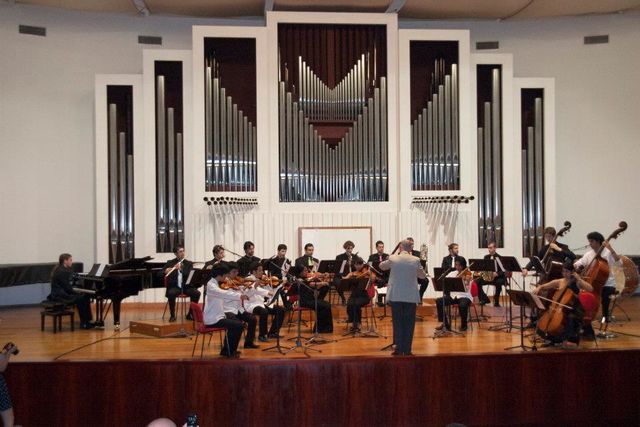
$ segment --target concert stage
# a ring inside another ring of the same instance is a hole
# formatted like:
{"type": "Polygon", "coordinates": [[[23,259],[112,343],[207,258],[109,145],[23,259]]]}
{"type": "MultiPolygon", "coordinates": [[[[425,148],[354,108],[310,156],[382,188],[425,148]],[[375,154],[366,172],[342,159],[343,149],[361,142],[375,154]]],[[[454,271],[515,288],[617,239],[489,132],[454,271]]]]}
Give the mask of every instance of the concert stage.
{"type": "MultiPolygon", "coordinates": [[[[218,359],[219,340],[215,337],[203,360],[191,358],[192,341],[186,338],[153,338],[123,330],[117,335],[109,325],[105,331],[70,331],[64,323],[62,332],[54,335],[49,324],[45,332],[40,332],[38,307],[2,309],[0,341],[15,341],[21,350],[5,374],[14,402],[17,422],[24,426],[141,426],[163,415],[179,422],[190,412],[197,412],[201,426],[273,425],[426,425],[443,426],[454,421],[470,425],[637,425],[640,421],[640,298],[630,298],[622,304],[633,320],[612,326],[618,338],[581,343],[581,349],[568,351],[542,349],[536,352],[503,351],[505,347],[519,344],[520,332],[488,331],[488,327],[497,324],[504,309],[485,308],[492,318],[463,337],[431,339],[436,322],[429,314],[415,326],[414,357],[393,357],[379,349],[391,343],[391,338],[355,338],[318,346],[322,353],[311,353],[308,359],[300,351],[284,355],[244,349],[240,360],[218,359]]],[[[156,319],[161,316],[163,304],[123,304],[123,329],[132,320],[156,319]]],[[[346,325],[336,322],[345,312],[339,307],[334,313],[335,339],[340,339],[346,325]]],[[[390,317],[377,324],[381,333],[391,335],[390,317]]],[[[295,332],[282,329],[288,339],[295,332]]],[[[420,311],[432,312],[428,306],[420,311]]]]}

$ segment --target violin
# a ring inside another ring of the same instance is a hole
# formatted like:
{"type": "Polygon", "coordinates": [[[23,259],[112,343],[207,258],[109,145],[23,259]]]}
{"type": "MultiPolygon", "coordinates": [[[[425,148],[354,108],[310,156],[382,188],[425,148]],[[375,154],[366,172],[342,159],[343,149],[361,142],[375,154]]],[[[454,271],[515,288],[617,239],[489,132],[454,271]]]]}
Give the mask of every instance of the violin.
{"type": "Polygon", "coordinates": [[[262,275],[255,283],[261,286],[270,286],[275,287],[279,285],[280,283],[280,278],[279,280],[277,276],[272,276],[262,275]]]}
{"type": "Polygon", "coordinates": [[[372,274],[374,274],[370,269],[368,265],[364,265],[362,269],[358,271],[358,270],[353,271],[347,274],[342,278],[344,279],[362,279],[364,278],[369,279],[372,274]]]}
{"type": "Polygon", "coordinates": [[[240,277],[234,278],[227,278],[224,282],[219,285],[221,289],[227,290],[229,289],[238,290],[242,290],[252,287],[253,281],[249,279],[245,279],[240,277]]]}

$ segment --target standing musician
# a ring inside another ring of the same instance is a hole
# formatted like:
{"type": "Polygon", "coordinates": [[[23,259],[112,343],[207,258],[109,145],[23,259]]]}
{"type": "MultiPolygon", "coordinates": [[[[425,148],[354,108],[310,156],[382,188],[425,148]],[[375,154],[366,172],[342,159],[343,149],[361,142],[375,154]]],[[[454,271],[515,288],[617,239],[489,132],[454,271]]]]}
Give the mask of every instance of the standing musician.
{"type": "MultiPolygon", "coordinates": [[[[176,307],[176,299],[178,295],[182,294],[190,296],[191,302],[198,302],[200,298],[201,294],[195,286],[187,285],[185,283],[193,267],[193,263],[185,259],[185,249],[182,245],[177,245],[175,252],[176,257],[168,261],[163,268],[163,273],[165,277],[166,285],[166,293],[165,295],[168,300],[170,312],[170,322],[176,322],[176,316],[175,309],[176,307]]],[[[186,316],[187,320],[193,320],[191,308],[186,316]]]]}
{"type": "Polygon", "coordinates": [[[312,243],[307,243],[304,247],[304,255],[300,257],[295,260],[295,267],[307,266],[311,271],[316,271],[319,261],[318,259],[313,257],[314,247],[312,243]]]}
{"type": "MultiPolygon", "coordinates": [[[[371,300],[369,296],[367,288],[359,286],[358,289],[353,290],[350,294],[347,304],[348,323],[353,324],[352,329],[359,330],[361,321],[362,307],[368,304],[371,300]]],[[[342,278],[347,279],[357,279],[360,285],[362,281],[367,282],[368,285],[372,285],[369,282],[374,275],[370,270],[369,266],[365,264],[363,259],[355,255],[353,262],[354,270],[350,273],[349,273],[342,278]]]]}
{"type": "Polygon", "coordinates": [[[225,303],[233,301],[240,303],[248,300],[248,297],[239,291],[232,289],[221,289],[220,284],[225,282],[228,272],[227,266],[223,264],[217,264],[212,268],[211,277],[207,284],[206,295],[206,305],[204,310],[203,319],[206,327],[222,327],[226,328],[226,337],[220,355],[236,359],[240,354],[237,349],[243,330],[243,322],[233,317],[226,315],[224,307],[225,303]]]}
{"type": "Polygon", "coordinates": [[[282,280],[283,278],[283,269],[285,273],[289,270],[291,266],[291,262],[286,256],[287,250],[287,246],[284,244],[279,244],[277,248],[277,254],[270,258],[269,263],[265,269],[270,272],[270,274],[275,276],[282,280]]]}
{"type": "Polygon", "coordinates": [[[355,245],[352,241],[348,240],[342,245],[345,252],[336,256],[335,261],[335,272],[333,285],[336,287],[342,305],[346,304],[344,293],[338,286],[343,276],[353,271],[353,252],[355,245]]]}
{"type": "Polygon", "coordinates": [[[5,427],[14,427],[14,413],[11,399],[7,385],[3,375],[7,368],[10,361],[11,356],[20,353],[17,347],[14,343],[8,342],[3,348],[0,353],[0,417],[2,420],[5,427]]]}
{"type": "Polygon", "coordinates": [[[575,268],[580,271],[589,266],[596,256],[598,251],[602,248],[600,255],[609,264],[609,276],[603,287],[601,292],[602,312],[603,317],[607,323],[610,321],[610,297],[616,293],[616,285],[614,273],[614,266],[621,264],[620,257],[611,246],[609,242],[607,242],[602,234],[594,231],[586,235],[591,249],[578,260],[574,264],[575,268]]]}
{"type": "MultiPolygon", "coordinates": [[[[428,278],[421,279],[419,278],[418,280],[420,297],[421,301],[419,304],[422,305],[422,300],[427,289],[429,284],[429,282],[428,278]]],[[[413,238],[411,237],[407,237],[406,241],[407,239],[411,244],[411,254],[416,257],[420,258],[421,254],[419,250],[415,250],[415,243],[413,238]]]]}
{"type": "MultiPolygon", "coordinates": [[[[299,296],[299,303],[300,307],[308,308],[312,310],[316,310],[316,301],[315,294],[316,290],[304,283],[307,278],[309,278],[311,273],[306,265],[301,267],[293,267],[291,272],[298,278],[291,284],[294,291],[297,291],[299,296]]],[[[321,300],[319,297],[317,301],[316,323],[314,326],[318,333],[333,333],[333,322],[332,317],[331,304],[327,301],[321,300]]]]}
{"type": "MultiPolygon", "coordinates": [[[[387,286],[388,278],[388,273],[379,271],[379,264],[387,259],[388,259],[389,255],[384,252],[384,242],[380,241],[376,241],[376,253],[371,254],[368,259],[368,264],[383,274],[382,275],[378,274],[375,275],[375,285],[378,289],[387,286]]],[[[377,305],[381,307],[384,305],[383,300],[384,294],[378,294],[377,299],[377,305]]]]}
{"type": "Polygon", "coordinates": [[[458,305],[461,322],[461,326],[460,331],[466,331],[468,320],[468,310],[473,297],[470,292],[472,273],[466,267],[466,262],[461,261],[465,258],[459,257],[455,262],[455,270],[448,273],[446,277],[458,277],[462,278],[465,286],[466,292],[452,292],[436,299],[436,304],[438,319],[439,322],[444,322],[439,326],[435,330],[442,330],[443,328],[450,331],[449,319],[444,317],[443,299],[444,301],[444,306],[448,306],[454,304],[458,305]]]}
{"type": "Polygon", "coordinates": [[[260,262],[260,258],[259,258],[254,255],[255,249],[254,243],[250,241],[246,241],[243,246],[243,248],[245,255],[237,261],[239,268],[239,273],[241,277],[245,277],[249,275],[251,266],[256,262],[260,262]]]}
{"type": "Polygon", "coordinates": [[[209,269],[214,266],[219,264],[223,264],[227,263],[224,260],[225,254],[225,250],[223,246],[221,245],[215,245],[212,250],[213,254],[213,259],[206,262],[204,266],[204,269],[209,269]]]}
{"type": "MultiPolygon", "coordinates": [[[[576,255],[571,251],[567,245],[559,242],[552,243],[556,237],[557,233],[555,227],[547,227],[544,231],[544,236],[546,243],[540,250],[538,254],[539,260],[543,260],[546,255],[551,258],[551,261],[559,262],[563,265],[566,259],[573,261],[576,259],[576,255]],[[546,254],[549,251],[549,255],[546,254]]],[[[522,275],[526,277],[533,266],[533,261],[530,261],[522,271],[522,275]]]]}
{"type": "Polygon", "coordinates": [[[89,295],[75,293],[73,289],[73,283],[76,275],[72,269],[73,261],[72,254],[64,253],[59,256],[59,263],[52,272],[51,281],[51,294],[46,298],[50,301],[67,305],[75,305],[78,309],[80,320],[80,329],[91,329],[95,327],[92,321],[92,315],[89,295]]]}
{"type": "Polygon", "coordinates": [[[245,305],[246,310],[259,317],[259,331],[258,340],[262,342],[267,342],[269,338],[276,338],[283,322],[285,310],[282,306],[274,304],[267,306],[264,300],[271,300],[274,296],[274,291],[271,285],[271,280],[267,281],[262,266],[259,262],[254,262],[250,268],[250,275],[246,277],[245,281],[250,281],[254,284],[245,292],[249,299],[245,305]],[[267,330],[269,313],[274,315],[270,330],[267,330]]]}
{"type": "Polygon", "coordinates": [[[222,288],[233,289],[239,292],[246,297],[239,301],[237,299],[227,300],[224,301],[224,311],[227,318],[239,320],[247,324],[247,331],[245,336],[244,349],[251,349],[260,348],[254,342],[257,322],[256,317],[248,310],[247,303],[249,297],[245,291],[244,280],[238,276],[239,270],[237,263],[232,262],[226,263],[229,272],[225,282],[221,284],[222,288]]]}
{"type": "MultiPolygon", "coordinates": [[[[495,285],[494,304],[495,307],[500,307],[499,301],[503,286],[506,284],[506,277],[504,271],[500,271],[496,272],[490,272],[491,278],[482,275],[475,280],[478,287],[478,289],[480,304],[484,305],[490,302],[490,300],[484,290],[483,287],[487,285],[495,285]]],[[[483,257],[486,260],[494,260],[501,257],[496,251],[496,241],[489,241],[487,248],[489,253],[483,257]]]]}
{"type": "MultiPolygon", "coordinates": [[[[593,292],[592,286],[577,274],[571,260],[567,260],[563,265],[563,278],[554,280],[539,286],[532,291],[533,294],[538,294],[541,290],[555,289],[557,293],[567,289],[573,293],[571,304],[572,309],[562,308],[564,312],[565,318],[564,328],[559,335],[551,335],[539,330],[538,332],[545,337],[548,341],[544,346],[548,346],[563,342],[567,347],[571,344],[575,346],[579,343],[579,334],[580,328],[584,314],[584,310],[581,305],[578,295],[581,290],[588,292],[593,292]]],[[[544,318],[541,318],[539,326],[544,328],[544,318]]],[[[552,310],[554,302],[552,302],[548,310],[552,310]]]]}
{"type": "Polygon", "coordinates": [[[455,261],[460,260],[462,266],[466,269],[467,263],[465,258],[459,255],[459,245],[456,243],[452,243],[448,245],[449,255],[443,258],[441,266],[443,269],[447,269],[451,271],[455,269],[455,261]]]}

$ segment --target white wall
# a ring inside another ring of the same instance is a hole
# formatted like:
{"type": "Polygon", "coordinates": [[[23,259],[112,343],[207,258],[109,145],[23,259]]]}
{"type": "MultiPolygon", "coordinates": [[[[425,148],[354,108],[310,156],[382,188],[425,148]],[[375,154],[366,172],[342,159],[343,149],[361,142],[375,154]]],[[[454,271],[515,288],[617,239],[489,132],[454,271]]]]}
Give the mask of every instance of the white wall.
{"type": "MultiPolygon", "coordinates": [[[[0,7],[0,214],[5,244],[0,245],[0,263],[50,261],[63,251],[70,251],[79,261],[93,262],[95,228],[93,83],[95,74],[142,73],[142,45],[137,44],[137,34],[163,36],[163,48],[191,49],[191,24],[265,25],[263,20],[201,20],[182,18],[146,18],[83,13],[2,3],[0,7]],[[47,38],[17,34],[18,24],[47,26],[47,38]]],[[[640,111],[636,100],[640,98],[640,50],[640,16],[623,15],[538,21],[488,22],[401,22],[401,28],[470,28],[472,41],[500,40],[500,53],[514,53],[515,77],[555,77],[557,125],[557,223],[569,218],[576,225],[567,240],[571,247],[583,245],[585,233],[595,228],[608,233],[619,219],[629,220],[631,230],[615,245],[624,253],[639,253],[636,243],[640,237],[639,201],[635,193],[635,168],[639,159],[640,111]],[[582,46],[583,35],[610,34],[610,44],[599,46],[582,46]],[[596,203],[586,194],[597,194],[596,203]]],[[[298,235],[292,227],[290,236],[284,236],[284,216],[278,219],[269,217],[268,221],[255,223],[268,227],[264,234],[256,232],[254,239],[266,238],[261,254],[268,255],[273,240],[295,243],[298,235]]],[[[368,216],[355,212],[317,221],[312,217],[294,217],[294,223],[301,225],[360,225],[368,216]]],[[[409,221],[395,220],[395,224],[380,222],[381,230],[372,232],[389,240],[407,234],[409,221]]],[[[251,236],[248,228],[233,237],[241,239],[251,236]]],[[[473,227],[473,223],[466,220],[463,228],[473,227]]]]}

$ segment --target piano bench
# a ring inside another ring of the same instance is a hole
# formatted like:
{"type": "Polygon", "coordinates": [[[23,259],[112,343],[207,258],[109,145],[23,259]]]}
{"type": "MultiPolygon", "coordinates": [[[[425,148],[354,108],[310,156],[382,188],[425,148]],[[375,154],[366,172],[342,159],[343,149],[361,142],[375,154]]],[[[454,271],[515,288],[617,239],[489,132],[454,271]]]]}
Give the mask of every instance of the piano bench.
{"type": "Polygon", "coordinates": [[[74,323],[75,311],[72,309],[68,309],[54,311],[52,310],[45,310],[41,311],[41,331],[44,331],[45,323],[45,317],[49,316],[53,318],[53,329],[54,335],[58,330],[62,331],[62,317],[66,316],[70,316],[70,323],[71,331],[74,332],[74,323]]]}

